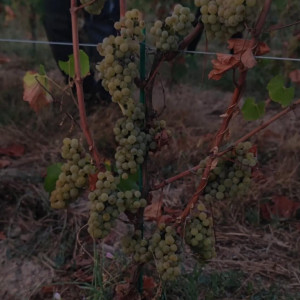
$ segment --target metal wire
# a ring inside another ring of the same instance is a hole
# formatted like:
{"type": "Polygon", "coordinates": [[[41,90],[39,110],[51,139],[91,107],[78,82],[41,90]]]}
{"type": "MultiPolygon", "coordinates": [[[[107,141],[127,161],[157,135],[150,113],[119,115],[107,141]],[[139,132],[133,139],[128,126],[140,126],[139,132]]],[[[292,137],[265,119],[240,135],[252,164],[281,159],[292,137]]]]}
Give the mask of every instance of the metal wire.
{"type": "MultiPolygon", "coordinates": [[[[15,39],[0,38],[0,42],[19,43],[35,44],[52,45],[71,46],[72,44],[73,43],[69,42],[47,41],[37,40],[15,39]]],[[[300,62],[300,58],[281,57],[271,56],[255,56],[255,58],[259,59],[274,60],[283,61],[300,62]]],[[[205,55],[212,56],[217,54],[217,52],[199,51],[181,50],[176,51],[185,54],[190,54],[205,55]]],[[[97,44],[85,43],[81,43],[78,45],[85,47],[97,47],[97,44]]],[[[146,45],[147,50],[155,51],[157,50],[153,47],[146,45]]]]}

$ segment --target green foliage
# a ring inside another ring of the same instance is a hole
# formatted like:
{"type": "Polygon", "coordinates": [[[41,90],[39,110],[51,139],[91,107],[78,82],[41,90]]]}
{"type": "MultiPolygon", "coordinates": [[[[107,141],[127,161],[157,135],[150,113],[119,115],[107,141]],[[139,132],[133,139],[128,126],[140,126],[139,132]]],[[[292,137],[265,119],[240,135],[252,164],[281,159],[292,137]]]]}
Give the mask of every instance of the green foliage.
{"type": "Polygon", "coordinates": [[[129,174],[128,179],[122,179],[122,177],[120,177],[120,183],[118,185],[118,189],[121,191],[125,191],[135,189],[133,190],[138,190],[139,188],[137,183],[138,181],[138,172],[134,174],[129,174]]]}
{"type": "Polygon", "coordinates": [[[256,103],[254,98],[247,98],[242,108],[242,113],[245,119],[245,120],[249,121],[256,120],[262,117],[265,113],[265,104],[264,102],[260,102],[256,103]]]}
{"type": "Polygon", "coordinates": [[[45,178],[44,183],[44,187],[47,192],[51,193],[55,188],[56,182],[61,172],[61,168],[62,164],[60,163],[56,163],[49,166],[48,165],[47,171],[47,175],[45,178]]]}
{"type": "MultiPolygon", "coordinates": [[[[67,61],[59,61],[59,66],[62,71],[70,77],[73,78],[75,78],[75,72],[74,59],[74,55],[72,54],[73,55],[69,55],[69,60],[67,61]]],[[[83,78],[87,76],[90,70],[90,66],[89,59],[88,55],[82,50],[80,50],[79,55],[80,63],[81,77],[83,78]]]]}
{"type": "Polygon", "coordinates": [[[290,105],[293,100],[295,94],[295,90],[294,87],[287,88],[285,87],[284,78],[282,75],[277,75],[277,76],[271,79],[267,86],[269,93],[270,98],[275,102],[279,103],[284,107],[290,105]]]}

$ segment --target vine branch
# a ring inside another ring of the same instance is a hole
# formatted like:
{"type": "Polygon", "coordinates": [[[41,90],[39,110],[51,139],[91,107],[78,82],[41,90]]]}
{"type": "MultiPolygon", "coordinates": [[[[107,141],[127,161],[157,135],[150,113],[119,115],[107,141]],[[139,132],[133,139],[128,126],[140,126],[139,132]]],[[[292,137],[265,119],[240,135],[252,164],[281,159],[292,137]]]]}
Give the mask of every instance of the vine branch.
{"type": "Polygon", "coordinates": [[[71,9],[70,7],[72,30],[72,39],[74,60],[75,76],[74,83],[75,81],[76,90],[78,101],[78,105],[80,120],[80,125],[84,135],[89,147],[89,151],[90,151],[95,162],[95,164],[99,170],[105,170],[105,166],[95,145],[95,143],[90,131],[88,124],[85,106],[84,96],[83,89],[83,80],[81,76],[80,64],[79,51],[79,46],[78,23],[78,17],[77,15],[78,9],[76,0],[71,0],[71,9]]]}
{"type": "MultiPolygon", "coordinates": [[[[192,197],[184,210],[178,219],[179,223],[183,222],[190,213],[191,210],[198,201],[199,196],[207,185],[208,179],[212,166],[214,160],[220,146],[225,136],[228,131],[228,127],[234,113],[238,104],[244,89],[246,81],[247,75],[247,69],[245,69],[240,72],[238,83],[235,89],[230,103],[224,115],[225,116],[218,131],[216,135],[213,143],[211,152],[208,159],[206,166],[199,184],[196,191],[192,197]]],[[[265,0],[264,7],[259,16],[255,27],[252,34],[252,39],[253,45],[257,45],[256,41],[261,33],[268,13],[272,2],[272,0],[265,0]]],[[[253,46],[253,51],[255,54],[256,47],[257,46],[253,46]]]]}
{"type": "MultiPolygon", "coordinates": [[[[288,113],[294,110],[298,106],[300,105],[300,99],[296,101],[290,106],[286,108],[280,112],[276,114],[268,120],[257,127],[233,143],[233,145],[227,148],[221,152],[216,153],[212,158],[214,159],[222,156],[226,153],[230,151],[237,145],[242,142],[244,142],[273,123],[274,122],[288,113]]],[[[164,180],[160,183],[152,187],[151,190],[152,191],[161,189],[170,184],[189,175],[194,173],[201,168],[200,164],[193,167],[174,176],[164,180]]]]}

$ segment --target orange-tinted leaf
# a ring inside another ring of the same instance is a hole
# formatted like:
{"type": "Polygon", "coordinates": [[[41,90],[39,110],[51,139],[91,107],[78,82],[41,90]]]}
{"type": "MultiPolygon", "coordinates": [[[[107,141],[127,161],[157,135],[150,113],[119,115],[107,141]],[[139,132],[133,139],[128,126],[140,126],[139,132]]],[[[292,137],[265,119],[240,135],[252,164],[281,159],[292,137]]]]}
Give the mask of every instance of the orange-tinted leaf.
{"type": "Polygon", "coordinates": [[[41,290],[42,294],[53,294],[55,291],[57,287],[56,287],[52,285],[48,286],[43,286],[41,290]]]}
{"type": "Polygon", "coordinates": [[[29,102],[29,104],[36,113],[53,101],[52,97],[51,96],[48,92],[50,87],[47,79],[45,75],[40,75],[39,73],[32,71],[28,71],[24,77],[23,79],[24,91],[23,96],[23,100],[29,102]]]}
{"type": "Polygon", "coordinates": [[[254,56],[251,48],[248,48],[241,56],[241,61],[244,66],[248,69],[250,69],[254,67],[257,63],[257,62],[254,56]]]}
{"type": "Polygon", "coordinates": [[[212,61],[213,65],[213,70],[208,74],[209,79],[217,80],[221,79],[224,74],[229,70],[234,68],[238,66],[240,63],[239,58],[238,60],[236,56],[226,54],[222,54],[218,53],[217,55],[217,59],[212,61]]]}
{"type": "Polygon", "coordinates": [[[144,213],[144,219],[148,221],[155,221],[159,219],[161,217],[162,213],[162,200],[158,200],[160,201],[155,201],[151,204],[146,207],[144,213]]]}
{"type": "Polygon", "coordinates": [[[4,168],[11,164],[11,162],[7,160],[3,159],[2,161],[0,158],[0,169],[3,168],[4,168]]]}
{"type": "Polygon", "coordinates": [[[234,54],[239,54],[244,52],[248,49],[254,48],[253,47],[253,43],[251,40],[239,39],[229,39],[228,41],[229,47],[228,45],[228,49],[232,49],[234,52],[234,54]]]}
{"type": "Polygon", "coordinates": [[[289,219],[295,216],[296,212],[300,207],[300,203],[298,202],[293,201],[288,198],[284,196],[274,196],[271,202],[269,203],[265,203],[261,205],[261,213],[263,218],[267,220],[271,220],[272,218],[289,219]]]}
{"type": "Polygon", "coordinates": [[[258,45],[257,49],[256,50],[256,54],[259,55],[263,55],[270,52],[270,48],[269,47],[266,43],[262,42],[261,41],[258,45]]]}
{"type": "Polygon", "coordinates": [[[175,218],[169,215],[164,215],[160,216],[157,220],[157,224],[169,224],[174,223],[175,218]]]}
{"type": "Polygon", "coordinates": [[[24,145],[18,144],[12,144],[4,148],[0,148],[0,155],[4,155],[12,157],[20,157],[24,154],[25,150],[25,149],[24,145]]]}
{"type": "Polygon", "coordinates": [[[10,62],[12,60],[10,58],[1,54],[0,57],[0,64],[2,64],[10,62]]]}
{"type": "Polygon", "coordinates": [[[6,235],[1,231],[0,232],[0,240],[5,240],[6,239],[6,235]]]}
{"type": "Polygon", "coordinates": [[[300,69],[292,71],[291,71],[289,75],[289,77],[291,80],[291,81],[295,83],[300,84],[300,69]]]}

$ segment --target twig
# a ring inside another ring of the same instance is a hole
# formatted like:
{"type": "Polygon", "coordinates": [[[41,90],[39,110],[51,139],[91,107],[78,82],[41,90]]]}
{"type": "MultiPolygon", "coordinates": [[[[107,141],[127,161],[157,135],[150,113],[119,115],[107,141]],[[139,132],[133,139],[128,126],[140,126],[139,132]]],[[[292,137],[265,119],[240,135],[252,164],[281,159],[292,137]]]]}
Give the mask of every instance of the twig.
{"type": "Polygon", "coordinates": [[[83,81],[81,75],[80,67],[79,50],[78,22],[77,15],[78,9],[76,0],[71,0],[71,7],[70,11],[71,15],[72,29],[73,53],[74,57],[75,77],[74,81],[75,81],[77,96],[78,100],[78,104],[81,128],[83,132],[89,147],[89,151],[90,151],[95,162],[95,164],[99,170],[105,170],[105,166],[96,147],[90,131],[88,125],[85,107],[83,88],[83,81]]]}
{"type": "Polygon", "coordinates": [[[254,135],[268,126],[283,116],[292,111],[296,108],[296,106],[300,105],[300,99],[299,99],[296,101],[290,106],[286,108],[272,117],[267,121],[262,124],[235,142],[235,146],[236,145],[247,140],[254,135]]]}
{"type": "Polygon", "coordinates": [[[270,27],[269,30],[265,31],[268,32],[274,31],[290,27],[295,25],[300,24],[300,20],[298,21],[297,21],[293,23],[285,25],[275,25],[270,27]]]}
{"type": "Polygon", "coordinates": [[[80,10],[85,7],[89,6],[95,2],[97,0],[91,0],[90,2],[83,4],[75,8],[77,9],[75,9],[76,11],[80,10]]]}

